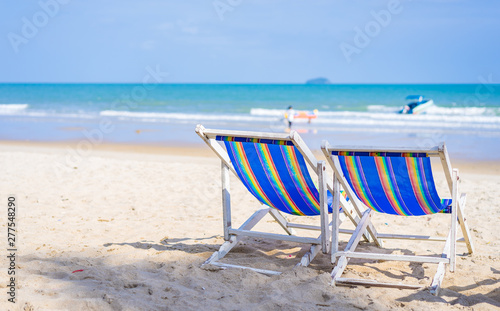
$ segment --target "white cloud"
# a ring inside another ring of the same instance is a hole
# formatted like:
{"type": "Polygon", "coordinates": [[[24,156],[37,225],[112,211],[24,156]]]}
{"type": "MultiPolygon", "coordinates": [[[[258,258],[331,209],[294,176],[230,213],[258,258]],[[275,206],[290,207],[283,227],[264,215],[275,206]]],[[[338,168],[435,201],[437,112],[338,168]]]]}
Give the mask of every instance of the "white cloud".
{"type": "Polygon", "coordinates": [[[143,50],[152,50],[156,47],[157,43],[156,41],[152,40],[146,40],[148,41],[144,41],[140,44],[140,48],[143,50]]]}
{"type": "Polygon", "coordinates": [[[173,23],[167,22],[163,22],[165,23],[162,23],[156,26],[157,29],[162,30],[170,30],[174,28],[174,27],[173,23]]]}
{"type": "Polygon", "coordinates": [[[193,34],[193,35],[198,34],[199,30],[198,27],[193,26],[189,26],[187,27],[183,27],[182,30],[184,33],[193,34]]]}

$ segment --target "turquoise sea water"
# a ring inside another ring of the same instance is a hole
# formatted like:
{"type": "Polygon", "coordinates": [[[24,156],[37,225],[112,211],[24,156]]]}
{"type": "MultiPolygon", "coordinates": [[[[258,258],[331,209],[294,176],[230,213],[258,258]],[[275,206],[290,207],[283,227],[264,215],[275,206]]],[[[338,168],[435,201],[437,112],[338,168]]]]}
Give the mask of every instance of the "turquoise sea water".
{"type": "Polygon", "coordinates": [[[499,159],[500,139],[500,84],[454,85],[253,85],[157,84],[0,84],[0,140],[76,141],[87,138],[85,133],[99,128],[99,122],[103,120],[112,123],[113,130],[103,134],[102,141],[109,142],[163,144],[196,144],[202,142],[193,132],[197,122],[213,128],[283,132],[287,128],[283,119],[284,110],[291,104],[297,110],[308,110],[319,109],[318,118],[310,122],[297,120],[294,126],[310,144],[317,145],[324,139],[337,144],[390,145],[416,145],[425,146],[446,141],[451,152],[460,157],[482,159],[499,159]],[[403,106],[405,97],[414,94],[420,94],[433,99],[437,106],[423,115],[402,115],[395,113],[403,106]]]}

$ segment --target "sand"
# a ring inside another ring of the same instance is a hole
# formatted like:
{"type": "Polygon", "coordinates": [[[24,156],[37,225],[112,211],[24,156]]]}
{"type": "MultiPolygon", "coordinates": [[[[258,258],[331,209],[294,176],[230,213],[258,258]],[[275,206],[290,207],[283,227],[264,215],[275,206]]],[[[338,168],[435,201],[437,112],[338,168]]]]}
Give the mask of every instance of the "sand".
{"type": "MultiPolygon", "coordinates": [[[[330,287],[329,283],[332,266],[327,255],[319,254],[310,267],[291,269],[307,249],[292,243],[247,239],[228,256],[227,262],[283,271],[282,275],[270,277],[246,270],[201,269],[200,264],[223,243],[222,232],[220,186],[220,163],[207,147],[159,147],[106,145],[92,148],[79,155],[74,144],[11,143],[3,142],[0,146],[0,201],[2,205],[1,236],[6,237],[6,204],[8,195],[14,194],[18,202],[17,304],[7,302],[7,266],[6,247],[2,246],[0,281],[0,310],[354,310],[489,310],[500,309],[500,244],[497,233],[500,226],[500,164],[495,162],[457,162],[453,164],[461,170],[461,190],[468,193],[466,212],[477,252],[468,257],[464,244],[459,244],[456,273],[446,273],[440,297],[432,296],[427,289],[417,290],[353,287],[330,287]]],[[[430,285],[436,265],[387,262],[378,263],[354,261],[346,270],[345,276],[397,281],[430,285]]],[[[408,223],[404,218],[375,215],[374,221],[379,231],[438,235],[445,236],[450,219],[446,215],[414,218],[408,223]]],[[[233,223],[239,225],[260,206],[234,177],[232,181],[233,223]]],[[[386,253],[417,254],[439,253],[443,247],[440,243],[387,243],[386,253]]],[[[267,217],[258,228],[281,234],[280,228],[267,217]]],[[[441,193],[445,188],[444,177],[436,176],[441,193]]],[[[364,244],[359,249],[375,251],[376,246],[364,244]]],[[[304,222],[314,224],[319,221],[315,218],[306,218],[304,222]]],[[[342,236],[345,244],[349,236],[342,236]]]]}

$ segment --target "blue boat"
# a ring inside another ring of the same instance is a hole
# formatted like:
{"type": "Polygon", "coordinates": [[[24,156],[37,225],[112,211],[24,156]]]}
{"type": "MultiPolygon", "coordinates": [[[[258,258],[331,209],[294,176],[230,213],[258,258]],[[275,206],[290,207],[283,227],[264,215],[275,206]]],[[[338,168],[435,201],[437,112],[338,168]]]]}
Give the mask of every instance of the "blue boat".
{"type": "Polygon", "coordinates": [[[423,97],[425,96],[419,95],[410,95],[405,98],[409,102],[398,112],[401,114],[419,114],[426,113],[428,109],[434,106],[434,103],[432,99],[427,99],[423,97]]]}

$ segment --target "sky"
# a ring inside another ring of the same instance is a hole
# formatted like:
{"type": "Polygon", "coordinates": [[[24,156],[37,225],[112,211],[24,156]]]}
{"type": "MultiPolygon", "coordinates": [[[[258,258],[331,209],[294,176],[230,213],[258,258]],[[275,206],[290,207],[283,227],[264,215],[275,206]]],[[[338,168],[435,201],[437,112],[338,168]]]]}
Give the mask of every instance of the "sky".
{"type": "Polygon", "coordinates": [[[310,78],[325,77],[333,83],[479,83],[479,77],[490,76],[494,83],[500,82],[500,3],[496,0],[469,1],[465,0],[319,0],[315,1],[295,0],[141,0],[86,0],[5,0],[0,2],[0,82],[40,83],[141,83],[150,70],[156,71],[163,83],[303,83],[310,78]]]}

